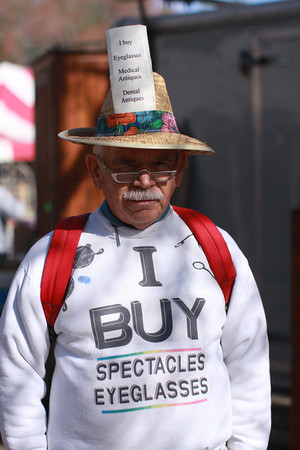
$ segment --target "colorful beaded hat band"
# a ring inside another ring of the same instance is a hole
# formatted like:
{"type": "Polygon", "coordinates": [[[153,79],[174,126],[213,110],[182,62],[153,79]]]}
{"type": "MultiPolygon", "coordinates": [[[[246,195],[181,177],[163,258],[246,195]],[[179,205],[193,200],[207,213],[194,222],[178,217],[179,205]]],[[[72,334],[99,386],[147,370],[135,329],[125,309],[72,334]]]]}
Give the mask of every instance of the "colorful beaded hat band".
{"type": "Polygon", "coordinates": [[[162,132],[179,133],[174,115],[165,111],[142,111],[140,112],[132,113],[112,114],[100,116],[98,119],[96,130],[96,136],[108,136],[131,135],[146,133],[162,132]]]}

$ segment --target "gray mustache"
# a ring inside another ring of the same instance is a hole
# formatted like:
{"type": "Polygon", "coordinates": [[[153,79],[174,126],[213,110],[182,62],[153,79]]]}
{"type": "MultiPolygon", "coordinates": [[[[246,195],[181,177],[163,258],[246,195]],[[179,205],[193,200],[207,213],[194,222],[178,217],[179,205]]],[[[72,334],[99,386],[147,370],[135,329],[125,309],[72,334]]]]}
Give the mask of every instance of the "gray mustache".
{"type": "Polygon", "coordinates": [[[164,197],[163,193],[159,190],[153,190],[155,191],[147,190],[128,190],[130,191],[126,191],[123,195],[123,199],[126,200],[140,201],[147,200],[160,200],[164,197]]]}

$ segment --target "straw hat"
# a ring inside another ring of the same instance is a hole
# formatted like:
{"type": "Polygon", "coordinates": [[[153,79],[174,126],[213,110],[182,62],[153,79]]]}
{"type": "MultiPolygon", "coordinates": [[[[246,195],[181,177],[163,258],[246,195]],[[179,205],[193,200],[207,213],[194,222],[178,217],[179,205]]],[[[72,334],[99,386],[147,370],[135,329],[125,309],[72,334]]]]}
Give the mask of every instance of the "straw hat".
{"type": "Polygon", "coordinates": [[[61,132],[58,136],[63,139],[79,144],[110,146],[123,148],[127,147],[131,148],[164,149],[186,150],[189,154],[211,154],[215,152],[203,142],[180,133],[177,127],[170,100],[168,95],[164,78],[157,73],[153,73],[157,110],[116,114],[114,112],[111,90],[108,93],[102,107],[100,116],[96,127],[70,129],[61,132]]]}

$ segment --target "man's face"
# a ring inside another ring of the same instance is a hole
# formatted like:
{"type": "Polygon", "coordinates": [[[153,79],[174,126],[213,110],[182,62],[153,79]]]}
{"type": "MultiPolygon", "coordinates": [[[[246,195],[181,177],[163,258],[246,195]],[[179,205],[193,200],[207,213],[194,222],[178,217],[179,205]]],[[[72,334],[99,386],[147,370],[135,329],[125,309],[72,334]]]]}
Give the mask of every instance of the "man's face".
{"type": "Polygon", "coordinates": [[[88,155],[87,160],[87,165],[96,187],[102,189],[111,211],[118,219],[139,229],[143,229],[149,226],[160,218],[165,211],[170,201],[172,195],[176,187],[180,185],[186,159],[186,153],[174,151],[176,150],[152,149],[110,148],[106,147],[101,158],[102,164],[101,164],[97,155],[88,155]],[[174,170],[178,169],[176,176],[171,180],[164,182],[156,182],[152,180],[149,173],[145,172],[141,172],[138,178],[134,182],[128,183],[117,183],[102,165],[114,173],[119,172],[136,172],[146,169],[150,171],[159,171],[174,170]]]}

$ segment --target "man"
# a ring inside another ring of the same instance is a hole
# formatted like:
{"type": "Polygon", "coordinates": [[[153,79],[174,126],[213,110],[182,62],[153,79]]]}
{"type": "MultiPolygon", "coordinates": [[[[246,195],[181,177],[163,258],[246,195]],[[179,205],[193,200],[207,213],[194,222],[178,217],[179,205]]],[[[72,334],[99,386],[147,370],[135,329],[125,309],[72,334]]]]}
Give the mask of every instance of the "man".
{"type": "Polygon", "coordinates": [[[257,288],[246,259],[228,234],[222,231],[232,257],[237,274],[227,314],[222,292],[212,273],[205,254],[188,227],[169,205],[172,193],[180,184],[188,154],[212,153],[211,149],[203,143],[178,132],[163,78],[154,73],[157,110],[143,113],[115,114],[109,93],[96,129],[67,130],[61,137],[93,146],[93,152],[86,156],[87,167],[97,189],[102,189],[106,200],[89,218],[80,239],[78,250],[81,256],[77,259],[72,275],[73,283],[55,323],[57,338],[55,347],[56,365],[52,382],[48,426],[41,400],[45,393],[44,377],[49,345],[48,330],[40,299],[40,286],[44,263],[51,234],[44,237],[31,249],[21,265],[12,284],[1,321],[1,406],[0,418],[2,435],[7,449],[181,449],[266,449],[270,427],[270,397],[268,351],[265,317],[257,288]]]}

